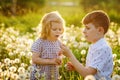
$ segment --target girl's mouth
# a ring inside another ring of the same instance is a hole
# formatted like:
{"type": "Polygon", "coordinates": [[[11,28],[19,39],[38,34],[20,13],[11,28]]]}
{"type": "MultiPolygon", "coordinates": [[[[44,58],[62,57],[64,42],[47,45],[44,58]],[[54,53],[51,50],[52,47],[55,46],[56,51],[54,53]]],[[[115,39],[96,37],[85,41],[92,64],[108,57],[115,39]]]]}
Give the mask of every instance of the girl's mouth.
{"type": "Polygon", "coordinates": [[[57,37],[59,37],[59,35],[54,35],[57,37]]]}

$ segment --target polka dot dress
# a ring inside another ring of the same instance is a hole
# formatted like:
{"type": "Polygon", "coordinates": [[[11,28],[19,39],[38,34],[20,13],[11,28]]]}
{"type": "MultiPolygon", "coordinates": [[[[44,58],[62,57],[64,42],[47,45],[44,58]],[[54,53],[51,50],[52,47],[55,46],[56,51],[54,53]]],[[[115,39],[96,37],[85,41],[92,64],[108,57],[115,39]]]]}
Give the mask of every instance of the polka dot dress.
{"type": "MultiPolygon", "coordinates": [[[[56,40],[58,41],[54,41],[44,40],[40,38],[36,40],[33,44],[31,48],[31,50],[32,52],[40,54],[40,57],[46,59],[57,58],[58,56],[58,54],[60,50],[60,41],[56,40]]],[[[33,64],[34,69],[35,70],[31,71],[31,75],[30,80],[37,80],[37,76],[38,78],[39,79],[44,78],[44,80],[58,80],[59,74],[59,68],[58,70],[59,67],[55,65],[41,65],[33,64]]]]}

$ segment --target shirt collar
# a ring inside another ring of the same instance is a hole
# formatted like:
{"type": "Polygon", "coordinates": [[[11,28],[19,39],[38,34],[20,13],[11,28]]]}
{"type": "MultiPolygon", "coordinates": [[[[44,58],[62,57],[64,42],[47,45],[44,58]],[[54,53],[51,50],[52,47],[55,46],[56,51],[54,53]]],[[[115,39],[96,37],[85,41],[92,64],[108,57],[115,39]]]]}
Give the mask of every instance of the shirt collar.
{"type": "Polygon", "coordinates": [[[96,43],[92,44],[91,44],[90,48],[93,49],[97,49],[103,47],[105,44],[106,46],[106,40],[103,38],[99,39],[96,43]]]}

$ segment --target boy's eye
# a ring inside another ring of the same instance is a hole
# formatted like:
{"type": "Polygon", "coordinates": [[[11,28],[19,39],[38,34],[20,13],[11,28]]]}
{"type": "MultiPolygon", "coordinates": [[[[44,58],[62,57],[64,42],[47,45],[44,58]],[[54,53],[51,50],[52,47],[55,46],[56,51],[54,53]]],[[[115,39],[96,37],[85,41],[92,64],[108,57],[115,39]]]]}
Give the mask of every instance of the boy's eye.
{"type": "Polygon", "coordinates": [[[87,27],[85,28],[88,30],[91,28],[87,27]]]}

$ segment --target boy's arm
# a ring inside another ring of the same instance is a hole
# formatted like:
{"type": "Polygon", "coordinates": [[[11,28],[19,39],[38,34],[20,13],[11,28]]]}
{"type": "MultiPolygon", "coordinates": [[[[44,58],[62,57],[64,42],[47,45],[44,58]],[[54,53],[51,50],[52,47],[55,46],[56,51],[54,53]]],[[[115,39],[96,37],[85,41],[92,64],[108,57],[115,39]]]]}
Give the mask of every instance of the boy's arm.
{"type": "Polygon", "coordinates": [[[84,67],[76,58],[73,54],[71,50],[66,46],[65,45],[61,45],[61,49],[62,48],[64,53],[63,54],[69,58],[73,65],[76,71],[80,73],[81,76],[86,77],[88,75],[93,75],[97,73],[97,69],[90,67],[84,67]]]}
{"type": "Polygon", "coordinates": [[[52,65],[50,64],[55,65],[60,65],[61,64],[61,60],[58,58],[46,59],[40,58],[40,55],[37,53],[33,53],[32,58],[32,62],[36,64],[48,65],[52,65]]]}
{"type": "Polygon", "coordinates": [[[74,55],[71,54],[73,53],[70,53],[71,55],[69,58],[73,65],[76,71],[80,73],[81,76],[86,77],[88,75],[93,75],[97,73],[97,69],[95,69],[91,67],[85,67],[76,59],[74,55]]]}

